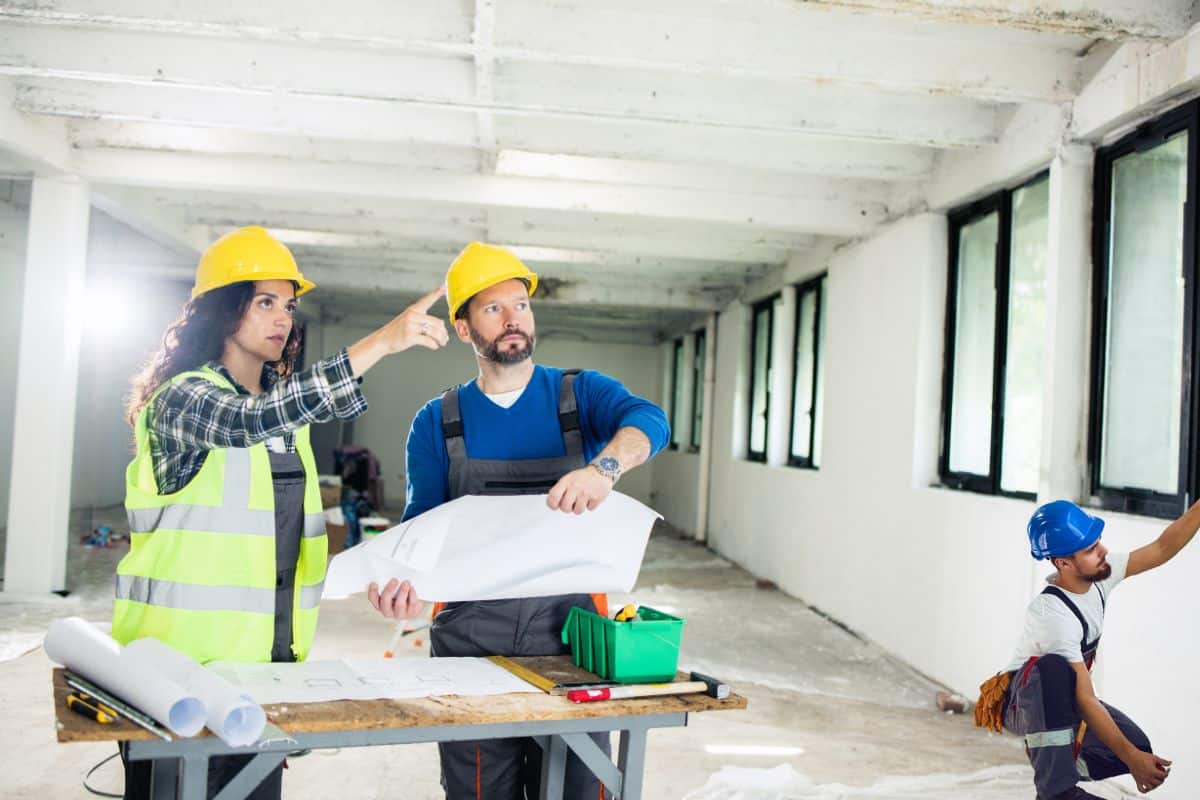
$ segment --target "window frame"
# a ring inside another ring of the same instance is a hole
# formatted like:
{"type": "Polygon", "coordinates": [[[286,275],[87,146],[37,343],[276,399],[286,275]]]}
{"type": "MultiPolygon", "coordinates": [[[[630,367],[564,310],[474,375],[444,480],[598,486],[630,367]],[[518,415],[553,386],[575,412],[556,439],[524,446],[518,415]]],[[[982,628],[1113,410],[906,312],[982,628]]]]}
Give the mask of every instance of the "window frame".
{"type": "Polygon", "coordinates": [[[820,337],[821,326],[824,309],[827,272],[824,272],[795,286],[795,322],[793,334],[793,365],[800,341],[801,307],[803,298],[810,293],[816,293],[813,323],[813,366],[811,402],[811,411],[809,423],[809,448],[807,457],[798,457],[793,454],[792,445],[795,439],[797,395],[796,386],[798,376],[793,375],[787,465],[796,468],[818,470],[821,465],[814,463],[817,422],[817,400],[822,363],[821,352],[823,343],[820,337]]]}
{"type": "Polygon", "coordinates": [[[938,465],[939,478],[943,486],[953,489],[1030,500],[1036,500],[1036,491],[1016,491],[1003,489],[1001,484],[1005,411],[1004,403],[1008,363],[1008,321],[1011,289],[1012,201],[1015,193],[1049,179],[1049,169],[1044,169],[1026,180],[949,212],[948,261],[941,418],[941,441],[938,465]],[[989,471],[987,475],[951,470],[950,460],[954,394],[954,360],[956,351],[957,293],[959,282],[958,263],[962,228],[987,216],[997,212],[998,229],[993,282],[996,298],[993,336],[991,426],[989,461],[989,471]]]}
{"type": "Polygon", "coordinates": [[[766,464],[770,440],[770,417],[772,394],[771,388],[772,366],[774,341],[775,306],[782,294],[778,292],[752,304],[750,317],[749,382],[748,387],[749,391],[746,423],[747,437],[746,460],[766,464]],[[767,330],[766,367],[764,419],[764,439],[762,451],[755,451],[753,447],[754,397],[754,387],[756,374],[755,355],[758,344],[757,321],[759,313],[766,313],[768,321],[767,330]]]}
{"type": "Polygon", "coordinates": [[[689,452],[700,452],[702,444],[702,434],[701,430],[704,413],[703,403],[704,373],[707,369],[707,328],[701,328],[693,333],[693,358],[692,371],[693,375],[691,416],[692,428],[690,436],[689,452]],[[699,360],[703,360],[704,369],[700,369],[699,360]]]}
{"type": "Polygon", "coordinates": [[[1090,394],[1088,416],[1087,475],[1091,497],[1104,509],[1169,519],[1179,516],[1196,495],[1199,476],[1197,461],[1200,456],[1200,427],[1191,423],[1199,409],[1200,378],[1194,358],[1200,338],[1196,314],[1197,295],[1200,290],[1200,271],[1196,250],[1200,216],[1196,200],[1200,160],[1200,101],[1192,101],[1144,124],[1096,152],[1094,164],[1092,309],[1090,394]],[[1112,225],[1112,168],[1120,158],[1150,150],[1180,133],[1187,132],[1186,196],[1183,214],[1183,245],[1180,277],[1185,283],[1183,316],[1178,491],[1172,495],[1145,489],[1105,486],[1101,482],[1101,453],[1103,434],[1108,318],[1108,275],[1110,263],[1109,241],[1112,225]]]}
{"type": "Polygon", "coordinates": [[[676,440],[677,424],[680,417],[680,408],[677,399],[682,399],[679,389],[683,377],[682,373],[681,354],[683,349],[684,337],[680,336],[673,341],[673,347],[671,353],[671,372],[672,376],[670,401],[671,409],[669,422],[670,428],[670,435],[667,449],[679,451],[680,447],[680,442],[676,440]]]}

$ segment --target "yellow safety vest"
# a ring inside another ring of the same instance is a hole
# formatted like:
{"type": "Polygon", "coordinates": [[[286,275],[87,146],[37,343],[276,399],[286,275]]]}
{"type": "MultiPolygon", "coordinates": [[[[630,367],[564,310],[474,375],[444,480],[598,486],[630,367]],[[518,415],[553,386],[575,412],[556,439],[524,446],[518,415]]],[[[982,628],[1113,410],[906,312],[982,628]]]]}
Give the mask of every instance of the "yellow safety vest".
{"type": "MultiPolygon", "coordinates": [[[[143,637],[156,637],[203,663],[215,660],[270,662],[274,631],[276,585],[274,490],[268,450],[263,442],[247,448],[210,449],[200,472],[185,486],[173,494],[159,495],[154,475],[147,424],[148,404],[141,410],[135,425],[136,454],[126,471],[126,505],[131,532],[131,549],[117,567],[112,636],[122,644],[143,637]]],[[[296,450],[305,471],[304,528],[295,575],[292,648],[298,660],[306,659],[314,635],[327,562],[327,541],[316,467],[307,425],[294,432],[296,450]]],[[[199,377],[232,391],[233,385],[215,370],[205,367],[178,375],[157,390],[190,377],[199,377]]]]}

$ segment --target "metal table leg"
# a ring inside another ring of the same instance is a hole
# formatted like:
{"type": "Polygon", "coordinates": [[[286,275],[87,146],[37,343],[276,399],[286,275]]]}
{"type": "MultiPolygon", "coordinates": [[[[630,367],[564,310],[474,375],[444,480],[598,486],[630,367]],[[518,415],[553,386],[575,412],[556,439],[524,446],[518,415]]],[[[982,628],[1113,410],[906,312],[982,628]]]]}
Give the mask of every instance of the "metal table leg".
{"type": "Polygon", "coordinates": [[[567,744],[560,735],[549,735],[547,744],[543,748],[541,771],[541,777],[540,800],[563,800],[565,773],[568,751],[567,744]]]}
{"type": "Polygon", "coordinates": [[[155,800],[176,800],[179,792],[179,782],[181,759],[176,757],[154,759],[151,763],[150,795],[155,800]]]}
{"type": "Polygon", "coordinates": [[[221,791],[215,796],[214,800],[241,800],[246,797],[261,784],[264,779],[285,760],[286,754],[282,753],[264,753],[257,756],[245,765],[221,791]]]}
{"type": "Polygon", "coordinates": [[[183,771],[179,796],[182,800],[206,800],[208,784],[208,767],[209,755],[202,753],[188,753],[181,759],[183,771]]]}
{"type": "Polygon", "coordinates": [[[621,731],[619,749],[618,767],[623,777],[621,800],[641,800],[644,774],[647,729],[643,727],[632,727],[621,731]]]}
{"type": "Polygon", "coordinates": [[[583,733],[565,733],[560,736],[570,749],[604,785],[613,796],[619,799],[622,795],[623,779],[610,757],[601,749],[589,734],[583,733]]]}

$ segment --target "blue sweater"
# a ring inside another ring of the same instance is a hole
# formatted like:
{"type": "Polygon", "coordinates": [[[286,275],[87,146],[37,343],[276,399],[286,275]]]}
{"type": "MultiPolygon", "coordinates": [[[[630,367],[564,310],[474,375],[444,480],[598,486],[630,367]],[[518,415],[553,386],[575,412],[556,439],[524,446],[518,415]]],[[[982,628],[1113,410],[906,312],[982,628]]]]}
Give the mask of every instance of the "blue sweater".
{"type": "MultiPolygon", "coordinates": [[[[536,365],[531,380],[516,403],[506,410],[487,398],[473,380],[460,386],[459,397],[467,453],[472,459],[521,460],[563,456],[565,452],[557,411],[563,370],[536,365]]],[[[585,459],[590,462],[622,427],[637,427],[651,442],[651,457],[665,446],[669,439],[669,425],[663,411],[651,402],[631,394],[620,382],[596,371],[583,371],[576,377],[575,388],[585,459]]],[[[429,401],[414,418],[407,441],[406,454],[407,483],[405,521],[449,500],[449,460],[442,431],[441,397],[429,401]]]]}

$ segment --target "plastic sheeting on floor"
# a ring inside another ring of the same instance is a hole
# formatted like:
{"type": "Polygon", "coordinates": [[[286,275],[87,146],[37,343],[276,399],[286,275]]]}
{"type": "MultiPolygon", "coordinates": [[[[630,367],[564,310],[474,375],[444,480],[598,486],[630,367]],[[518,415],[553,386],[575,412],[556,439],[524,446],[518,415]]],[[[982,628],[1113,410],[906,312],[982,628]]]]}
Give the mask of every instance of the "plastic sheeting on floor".
{"type": "MultiPolygon", "coordinates": [[[[787,763],[771,768],[761,769],[727,766],[712,775],[704,786],[687,794],[683,800],[881,800],[958,800],[965,797],[974,800],[1028,800],[1033,790],[1031,769],[1014,766],[994,767],[967,774],[936,774],[902,777],[884,777],[871,786],[856,787],[838,783],[816,784],[787,763]]],[[[1138,797],[1112,781],[1097,784],[1084,784],[1088,790],[1109,800],[1138,797]]]]}

